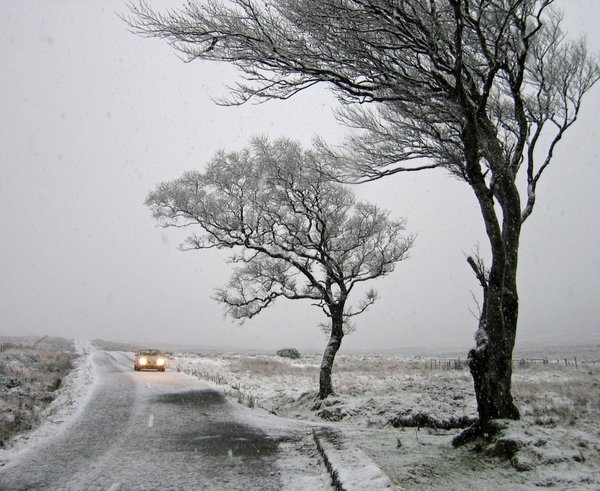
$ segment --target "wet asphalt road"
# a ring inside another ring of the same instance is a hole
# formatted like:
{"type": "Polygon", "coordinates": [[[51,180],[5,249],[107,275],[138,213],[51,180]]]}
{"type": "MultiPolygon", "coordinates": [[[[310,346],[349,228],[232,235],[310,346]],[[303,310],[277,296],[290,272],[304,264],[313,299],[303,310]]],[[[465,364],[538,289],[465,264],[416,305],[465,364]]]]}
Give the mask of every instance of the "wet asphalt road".
{"type": "Polygon", "coordinates": [[[278,418],[266,418],[259,427],[248,422],[243,410],[228,403],[222,394],[187,376],[174,372],[133,372],[131,359],[124,354],[94,351],[92,355],[97,379],[88,403],[74,422],[60,434],[37,445],[0,470],[0,490],[169,490],[259,490],[301,489],[309,483],[313,489],[329,489],[328,478],[308,436],[311,429],[276,422],[278,418]]]}

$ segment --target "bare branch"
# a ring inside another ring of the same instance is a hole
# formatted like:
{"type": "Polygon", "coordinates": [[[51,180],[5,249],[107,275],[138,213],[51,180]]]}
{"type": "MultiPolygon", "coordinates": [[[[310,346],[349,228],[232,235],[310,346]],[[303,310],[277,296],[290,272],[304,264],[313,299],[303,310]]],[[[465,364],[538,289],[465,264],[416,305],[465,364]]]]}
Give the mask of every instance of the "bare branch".
{"type": "Polygon", "coordinates": [[[487,270],[481,257],[477,253],[472,256],[467,256],[467,262],[474,272],[476,277],[484,291],[488,288],[489,275],[489,271],[487,270]]]}

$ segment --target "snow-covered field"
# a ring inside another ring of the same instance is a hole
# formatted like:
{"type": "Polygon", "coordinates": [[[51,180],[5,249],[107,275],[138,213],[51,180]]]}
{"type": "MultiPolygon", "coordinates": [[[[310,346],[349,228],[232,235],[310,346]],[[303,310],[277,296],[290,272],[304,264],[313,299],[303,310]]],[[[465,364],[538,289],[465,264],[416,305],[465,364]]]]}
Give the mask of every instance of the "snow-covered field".
{"type": "MultiPolygon", "coordinates": [[[[355,354],[339,355],[334,366],[335,395],[322,402],[316,400],[320,355],[311,354],[294,361],[271,354],[180,353],[173,355],[170,368],[207,380],[247,406],[260,407],[279,416],[322,423],[339,429],[350,443],[366,454],[385,471],[393,483],[407,490],[463,489],[520,490],[553,487],[557,489],[600,490],[600,363],[590,364],[583,361],[600,359],[598,352],[577,353],[578,364],[575,368],[573,353],[547,352],[528,354],[529,359],[549,358],[550,363],[516,363],[514,374],[514,393],[523,416],[521,422],[501,422],[503,429],[491,440],[453,449],[452,439],[476,417],[476,408],[471,378],[466,368],[454,369],[455,362],[420,357],[355,354]]],[[[76,363],[76,368],[65,378],[53,401],[44,411],[41,425],[37,430],[23,435],[0,452],[0,465],[26,447],[63,429],[84,405],[95,375],[89,357],[81,356],[76,363]]],[[[89,344],[78,342],[77,347],[80,354],[89,352],[89,344]]]]}
{"type": "MultiPolygon", "coordinates": [[[[407,490],[456,489],[522,490],[543,487],[585,490],[600,489],[600,363],[585,363],[581,355],[576,369],[573,356],[565,364],[563,354],[551,351],[548,363],[516,363],[514,375],[514,392],[523,417],[521,422],[502,422],[498,435],[489,441],[453,448],[452,439],[477,416],[471,377],[466,369],[444,369],[455,362],[437,361],[443,368],[431,369],[437,362],[419,357],[363,355],[339,355],[334,366],[334,384],[337,394],[320,403],[315,399],[318,383],[319,355],[306,355],[297,361],[271,355],[225,354],[180,354],[173,357],[171,367],[220,385],[231,395],[249,406],[260,406],[279,416],[325,422],[334,425],[345,433],[352,442],[365,452],[386,472],[393,482],[407,490]]],[[[534,354],[531,358],[541,360],[545,355],[534,354]]],[[[587,352],[588,361],[599,357],[587,352]]]]}

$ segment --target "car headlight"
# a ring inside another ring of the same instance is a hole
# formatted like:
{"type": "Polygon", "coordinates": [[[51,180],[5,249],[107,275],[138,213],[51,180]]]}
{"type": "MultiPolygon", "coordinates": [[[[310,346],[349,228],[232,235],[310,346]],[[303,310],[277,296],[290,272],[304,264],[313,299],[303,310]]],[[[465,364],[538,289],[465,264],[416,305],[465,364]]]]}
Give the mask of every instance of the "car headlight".
{"type": "Polygon", "coordinates": [[[139,357],[138,364],[141,365],[146,365],[147,363],[147,359],[145,357],[141,357],[140,359],[139,357]]]}
{"type": "Polygon", "coordinates": [[[165,359],[161,358],[158,358],[156,361],[157,366],[163,366],[165,363],[165,359]]]}

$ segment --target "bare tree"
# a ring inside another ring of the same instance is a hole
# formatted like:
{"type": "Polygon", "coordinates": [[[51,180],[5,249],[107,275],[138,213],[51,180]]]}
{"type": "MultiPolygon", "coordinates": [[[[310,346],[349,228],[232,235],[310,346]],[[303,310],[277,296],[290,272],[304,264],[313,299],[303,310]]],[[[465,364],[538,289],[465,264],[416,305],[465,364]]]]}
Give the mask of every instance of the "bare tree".
{"type": "Polygon", "coordinates": [[[234,248],[237,252],[230,259],[236,266],[227,286],[216,291],[216,299],[224,304],[226,313],[235,319],[252,318],[281,297],[293,300],[306,299],[323,310],[330,320],[329,340],[321,363],[319,397],[326,398],[332,391],[331,375],[334,359],[340,347],[348,320],[366,310],[376,299],[376,292],[370,289],[354,307],[347,299],[358,284],[392,273],[396,263],[406,258],[413,241],[411,237],[403,238],[404,222],[390,220],[387,213],[368,203],[356,203],[352,194],[346,186],[328,180],[316,153],[302,150],[295,142],[280,139],[271,144],[265,139],[255,139],[250,148],[238,153],[217,153],[204,173],[188,172],[175,181],[161,184],[148,196],[146,203],[152,210],[155,218],[165,227],[199,227],[203,233],[189,236],[182,249],[234,248]]]}
{"type": "Polygon", "coordinates": [[[359,180],[373,180],[393,174],[435,168],[444,168],[467,183],[478,203],[489,241],[491,260],[487,266],[479,256],[467,258],[482,288],[483,296],[475,347],[469,354],[481,428],[492,418],[520,418],[511,394],[512,356],[516,334],[519,302],[516,277],[521,227],[534,208],[538,181],[550,163],[558,143],[577,118],[584,95],[600,77],[596,58],[588,55],[584,41],[569,41],[560,30],[560,15],[551,8],[551,0],[225,0],[191,2],[177,11],[159,14],[145,4],[131,5],[130,27],[142,35],[165,38],[190,61],[198,59],[227,61],[240,68],[242,80],[233,87],[227,103],[240,104],[250,99],[285,99],[320,82],[329,83],[345,107],[339,115],[344,123],[361,131],[350,139],[352,153],[330,151],[330,158],[359,180]]]}

